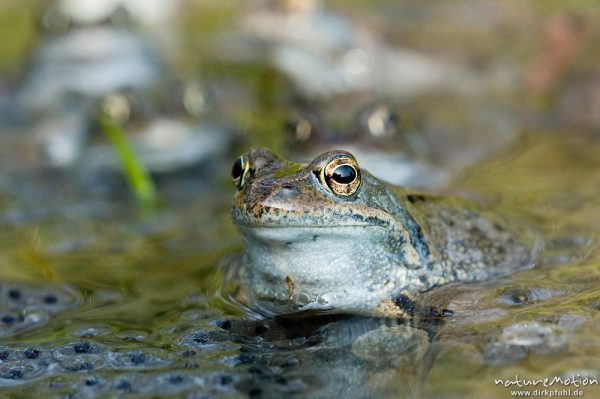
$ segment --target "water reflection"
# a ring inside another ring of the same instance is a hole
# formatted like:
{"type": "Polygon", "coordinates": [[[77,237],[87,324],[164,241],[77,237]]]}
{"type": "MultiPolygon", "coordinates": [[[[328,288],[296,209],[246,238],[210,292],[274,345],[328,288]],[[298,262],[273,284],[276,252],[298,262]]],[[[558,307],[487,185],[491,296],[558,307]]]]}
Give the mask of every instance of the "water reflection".
{"type": "Polygon", "coordinates": [[[254,375],[242,386],[249,390],[260,390],[263,397],[278,397],[292,395],[319,397],[327,397],[343,395],[353,397],[369,397],[373,395],[387,397],[416,397],[421,390],[421,383],[427,372],[425,359],[430,347],[430,340],[434,335],[437,327],[435,322],[407,323],[399,321],[341,316],[279,318],[250,325],[244,322],[234,322],[230,327],[232,332],[242,331],[250,336],[243,337],[241,349],[242,368],[254,375]]]}

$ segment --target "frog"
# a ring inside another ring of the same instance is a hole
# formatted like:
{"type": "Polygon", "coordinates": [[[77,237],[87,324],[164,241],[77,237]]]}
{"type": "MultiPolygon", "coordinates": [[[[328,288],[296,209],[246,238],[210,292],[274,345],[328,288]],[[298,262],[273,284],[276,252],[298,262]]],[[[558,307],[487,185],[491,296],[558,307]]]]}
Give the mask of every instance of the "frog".
{"type": "Polygon", "coordinates": [[[337,148],[345,148],[361,159],[361,165],[381,179],[393,184],[420,190],[438,191],[450,186],[470,168],[475,168],[497,155],[510,151],[520,136],[517,127],[510,116],[508,105],[492,99],[486,101],[455,98],[441,95],[431,98],[400,102],[365,95],[338,97],[335,101],[314,105],[297,105],[290,114],[284,128],[287,133],[283,155],[294,161],[306,161],[325,151],[337,148]]]}
{"type": "Polygon", "coordinates": [[[56,2],[43,7],[38,43],[20,84],[5,105],[0,101],[0,161],[2,168],[17,172],[22,170],[51,169],[61,173],[75,173],[80,180],[107,183],[118,191],[123,167],[114,145],[107,137],[99,119],[107,116],[120,127],[140,163],[155,176],[179,175],[217,163],[217,159],[223,159],[233,145],[234,130],[213,116],[219,110],[209,92],[208,86],[217,90],[220,86],[176,73],[165,63],[156,39],[152,42],[145,27],[144,13],[130,13],[137,8],[128,1],[118,1],[100,8],[75,6],[69,2],[56,2]]]}
{"type": "MultiPolygon", "coordinates": [[[[170,79],[165,78],[161,83],[147,89],[135,89],[114,91],[98,100],[94,105],[93,115],[97,120],[101,116],[107,117],[119,125],[126,134],[133,150],[141,163],[154,175],[172,175],[216,162],[217,158],[222,158],[233,144],[234,133],[232,129],[208,116],[209,102],[207,94],[199,82],[170,79]]],[[[81,154],[78,167],[84,173],[95,175],[117,173],[122,169],[121,162],[112,145],[107,139],[102,127],[97,121],[93,119],[88,132],[89,138],[81,154]]]]}
{"type": "Polygon", "coordinates": [[[405,317],[414,313],[419,295],[449,283],[483,281],[533,267],[540,247],[535,229],[519,218],[486,207],[473,201],[413,191],[386,183],[360,167],[357,159],[349,151],[333,150],[320,154],[309,163],[301,164],[283,160],[267,148],[253,147],[235,161],[232,170],[232,178],[237,189],[230,207],[232,221],[241,235],[244,248],[237,277],[242,295],[260,303],[270,303],[277,307],[277,312],[316,311],[405,317]]]}
{"type": "Polygon", "coordinates": [[[416,122],[398,113],[391,104],[384,101],[373,101],[367,100],[365,104],[358,98],[359,105],[352,104],[356,99],[348,98],[317,109],[301,109],[293,112],[285,125],[287,133],[286,154],[292,161],[300,161],[308,159],[313,155],[334,148],[341,147],[345,148],[360,158],[363,165],[381,179],[393,184],[407,186],[417,189],[436,189],[444,186],[453,174],[450,165],[432,161],[426,152],[422,135],[416,127],[416,122]]]}

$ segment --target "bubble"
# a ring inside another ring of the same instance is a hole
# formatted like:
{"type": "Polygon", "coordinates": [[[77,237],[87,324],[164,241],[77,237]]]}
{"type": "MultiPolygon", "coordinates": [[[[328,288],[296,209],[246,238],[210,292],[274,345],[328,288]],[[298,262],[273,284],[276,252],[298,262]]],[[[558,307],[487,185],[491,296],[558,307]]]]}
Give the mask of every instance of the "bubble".
{"type": "Polygon", "coordinates": [[[292,302],[297,306],[304,306],[310,303],[311,301],[309,296],[305,293],[298,293],[300,294],[295,294],[292,298],[292,302]]]}

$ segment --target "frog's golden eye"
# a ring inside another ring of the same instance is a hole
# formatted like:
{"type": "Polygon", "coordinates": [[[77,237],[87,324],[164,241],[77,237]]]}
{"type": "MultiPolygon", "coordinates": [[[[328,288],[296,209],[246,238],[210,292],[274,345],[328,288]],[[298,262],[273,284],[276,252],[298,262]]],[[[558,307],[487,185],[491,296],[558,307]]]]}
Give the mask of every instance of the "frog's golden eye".
{"type": "Polygon", "coordinates": [[[246,180],[249,168],[249,163],[245,156],[241,156],[241,157],[237,159],[234,163],[232,170],[232,178],[234,183],[240,191],[246,180]]]}
{"type": "Polygon", "coordinates": [[[342,196],[349,196],[357,192],[360,185],[361,179],[360,170],[357,163],[353,158],[344,157],[342,158],[337,158],[329,162],[322,171],[320,178],[322,183],[331,190],[334,194],[342,196]]]}

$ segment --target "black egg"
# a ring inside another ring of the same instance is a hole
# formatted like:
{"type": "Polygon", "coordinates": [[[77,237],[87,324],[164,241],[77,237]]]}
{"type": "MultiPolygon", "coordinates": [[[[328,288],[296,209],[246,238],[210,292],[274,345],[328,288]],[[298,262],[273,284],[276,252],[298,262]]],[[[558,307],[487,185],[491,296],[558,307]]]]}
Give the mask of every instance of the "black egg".
{"type": "Polygon", "coordinates": [[[348,184],[354,181],[356,177],[356,171],[352,166],[348,165],[341,165],[335,168],[331,176],[331,179],[336,182],[342,184],[348,184]]]}

